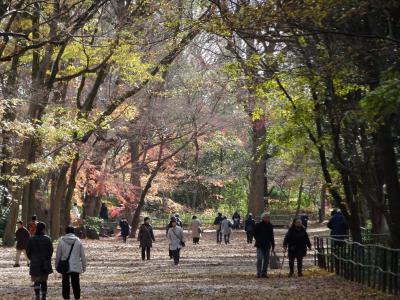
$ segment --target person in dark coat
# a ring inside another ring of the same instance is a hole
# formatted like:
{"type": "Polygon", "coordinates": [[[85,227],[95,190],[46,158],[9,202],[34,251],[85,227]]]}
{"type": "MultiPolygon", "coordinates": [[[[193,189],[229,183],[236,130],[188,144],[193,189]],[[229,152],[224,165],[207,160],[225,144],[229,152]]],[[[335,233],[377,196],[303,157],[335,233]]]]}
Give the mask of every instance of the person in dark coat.
{"type": "Polygon", "coordinates": [[[263,213],[261,216],[262,221],[255,225],[254,235],[255,241],[255,246],[257,249],[257,278],[267,278],[267,270],[269,262],[269,255],[271,250],[274,250],[275,246],[274,233],[273,226],[270,222],[270,217],[267,213],[263,213]]]}
{"type": "Polygon", "coordinates": [[[294,262],[296,258],[297,264],[298,276],[303,276],[302,269],[303,263],[303,258],[306,254],[307,248],[311,249],[311,244],[307,233],[302,223],[301,219],[294,219],[292,225],[289,229],[285,236],[283,244],[285,251],[288,249],[289,265],[290,271],[289,276],[293,276],[294,272],[294,262]]]}
{"type": "Polygon", "coordinates": [[[51,241],[49,237],[45,235],[46,225],[42,222],[38,222],[36,227],[36,231],[34,236],[29,239],[26,251],[28,257],[30,261],[30,272],[31,278],[34,283],[34,288],[36,300],[46,300],[48,275],[54,272],[53,271],[51,263],[51,259],[53,254],[53,246],[51,241]]]}
{"type": "MultiPolygon", "coordinates": [[[[337,210],[335,211],[334,211],[333,215],[327,225],[328,228],[332,230],[330,234],[332,238],[339,240],[343,240],[348,236],[348,232],[349,228],[347,223],[341,211],[337,210]]],[[[335,241],[335,244],[339,246],[344,244],[340,241],[335,241]]]]}
{"type": "Polygon", "coordinates": [[[236,211],[233,215],[232,217],[233,225],[233,229],[238,229],[240,228],[240,224],[241,218],[240,214],[236,211]]]}
{"type": "Polygon", "coordinates": [[[308,225],[309,217],[307,213],[303,210],[300,216],[301,221],[303,226],[304,226],[305,229],[307,229],[308,225]]]}
{"type": "Polygon", "coordinates": [[[126,243],[128,237],[130,232],[130,228],[127,219],[123,218],[120,221],[119,225],[121,229],[121,235],[123,239],[123,242],[126,243]]]}
{"type": "Polygon", "coordinates": [[[152,245],[152,243],[156,241],[155,240],[152,227],[149,222],[150,222],[150,218],[149,217],[145,217],[144,219],[144,223],[141,225],[139,229],[138,240],[140,243],[142,258],[142,260],[145,260],[145,253],[148,261],[149,259],[150,261],[150,253],[152,245]]]}
{"type": "Polygon", "coordinates": [[[247,219],[245,222],[245,229],[247,237],[247,243],[252,244],[254,235],[255,224],[256,226],[254,219],[253,220],[253,216],[250,212],[247,219]]]}
{"type": "Polygon", "coordinates": [[[222,214],[223,213],[218,213],[218,214],[214,221],[214,225],[216,228],[217,239],[217,243],[221,243],[222,241],[222,237],[221,224],[223,219],[222,214]]]}
{"type": "Polygon", "coordinates": [[[30,235],[29,231],[25,228],[23,223],[22,221],[18,221],[18,228],[15,234],[16,240],[17,241],[16,248],[16,258],[15,262],[14,267],[20,267],[20,263],[19,265],[21,253],[23,252],[27,258],[28,261],[27,264],[29,267],[29,260],[26,253],[26,249],[29,241],[30,235]]]}
{"type": "Polygon", "coordinates": [[[108,209],[105,203],[102,203],[100,210],[99,217],[104,220],[108,220],[108,209]]]}

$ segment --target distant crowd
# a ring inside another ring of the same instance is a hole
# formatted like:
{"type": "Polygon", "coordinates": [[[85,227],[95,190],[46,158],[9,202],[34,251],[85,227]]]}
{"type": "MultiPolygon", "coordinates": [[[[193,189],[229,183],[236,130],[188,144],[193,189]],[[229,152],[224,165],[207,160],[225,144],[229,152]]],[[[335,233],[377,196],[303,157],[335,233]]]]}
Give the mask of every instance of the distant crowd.
{"type": "MultiPolygon", "coordinates": [[[[53,247],[51,240],[46,234],[46,224],[38,221],[35,214],[26,229],[22,221],[18,221],[18,228],[15,234],[16,238],[16,255],[14,267],[20,267],[20,259],[22,252],[26,255],[34,290],[36,300],[46,300],[48,275],[53,273],[52,263],[53,247]]],[[[58,242],[54,264],[56,271],[62,274],[62,293],[63,299],[70,299],[70,289],[72,285],[74,298],[79,300],[81,295],[80,282],[80,274],[86,271],[86,261],[85,250],[80,240],[75,234],[75,228],[68,225],[65,230],[65,235],[60,238],[58,242]]],[[[252,244],[255,239],[257,278],[268,278],[268,267],[272,258],[271,265],[276,265],[274,229],[269,214],[264,212],[260,217],[261,221],[257,223],[250,212],[244,223],[244,228],[247,238],[247,243],[252,244]]],[[[307,231],[309,216],[303,211],[299,216],[294,219],[284,238],[283,245],[284,253],[288,255],[289,265],[289,276],[293,276],[295,263],[297,260],[297,273],[299,277],[303,275],[303,258],[307,252],[307,248],[311,251],[311,243],[307,231]]],[[[179,214],[174,214],[166,228],[166,234],[169,244],[168,250],[169,258],[173,260],[175,265],[179,265],[181,249],[186,246],[186,240],[179,214]]],[[[216,243],[230,245],[230,238],[233,230],[241,229],[241,215],[236,211],[230,220],[219,212],[214,221],[214,225],[216,232],[216,243]]],[[[155,238],[149,217],[145,217],[138,230],[138,240],[140,244],[142,260],[151,260],[151,251],[155,238]]],[[[331,229],[331,234],[335,239],[336,245],[340,246],[342,242],[348,235],[348,226],[342,213],[338,210],[334,210],[327,226],[331,229]]],[[[202,223],[197,216],[193,216],[188,229],[191,233],[193,245],[199,244],[203,233],[202,223]]],[[[119,223],[123,242],[126,242],[130,232],[130,226],[126,219],[122,218],[119,223]]],[[[100,213],[100,217],[108,219],[107,207],[103,204],[100,213]]],[[[73,208],[73,212],[79,219],[79,211],[73,208]]],[[[275,268],[282,268],[282,264],[275,268]]]]}

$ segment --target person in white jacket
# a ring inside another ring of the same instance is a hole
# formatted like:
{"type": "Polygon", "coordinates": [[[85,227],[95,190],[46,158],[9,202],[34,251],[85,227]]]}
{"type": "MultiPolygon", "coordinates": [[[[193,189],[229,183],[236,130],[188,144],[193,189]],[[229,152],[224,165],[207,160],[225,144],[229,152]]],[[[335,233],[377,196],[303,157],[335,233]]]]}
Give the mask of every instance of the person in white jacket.
{"type": "Polygon", "coordinates": [[[74,219],[74,222],[76,222],[80,219],[80,215],[79,210],[76,202],[75,204],[74,202],[72,210],[74,219]]]}
{"type": "Polygon", "coordinates": [[[221,231],[224,237],[225,244],[229,244],[230,242],[230,236],[232,232],[232,223],[228,220],[226,216],[223,216],[223,219],[221,223],[221,231]]]}
{"type": "Polygon", "coordinates": [[[183,230],[181,227],[177,226],[177,222],[175,218],[171,218],[171,223],[172,227],[169,228],[167,235],[167,237],[169,241],[169,246],[172,253],[175,265],[179,265],[180,253],[180,249],[185,246],[185,239],[184,235],[183,230]]]}
{"type": "Polygon", "coordinates": [[[193,244],[199,244],[199,239],[200,241],[202,231],[202,227],[201,229],[202,224],[200,220],[198,220],[197,216],[193,216],[192,219],[192,221],[190,227],[191,233],[192,231],[193,244]]]}
{"type": "Polygon", "coordinates": [[[81,290],[80,289],[80,274],[86,271],[86,260],[84,248],[80,240],[74,233],[74,227],[70,226],[67,226],[65,232],[66,234],[60,238],[57,248],[56,254],[55,265],[57,266],[60,260],[67,260],[67,259],[71,250],[71,255],[69,261],[69,272],[65,274],[62,274],[62,293],[63,299],[70,299],[70,279],[72,287],[75,300],[76,299],[80,299],[81,290]]]}

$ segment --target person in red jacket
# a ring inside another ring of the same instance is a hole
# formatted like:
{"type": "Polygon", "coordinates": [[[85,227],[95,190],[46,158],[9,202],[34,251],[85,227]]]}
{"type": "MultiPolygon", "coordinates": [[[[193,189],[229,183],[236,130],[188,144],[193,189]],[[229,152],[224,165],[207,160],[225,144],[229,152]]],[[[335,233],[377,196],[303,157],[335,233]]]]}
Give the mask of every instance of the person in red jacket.
{"type": "Polygon", "coordinates": [[[38,224],[37,217],[36,215],[33,215],[31,221],[28,226],[28,230],[31,236],[34,236],[36,232],[37,222],[38,224]]]}

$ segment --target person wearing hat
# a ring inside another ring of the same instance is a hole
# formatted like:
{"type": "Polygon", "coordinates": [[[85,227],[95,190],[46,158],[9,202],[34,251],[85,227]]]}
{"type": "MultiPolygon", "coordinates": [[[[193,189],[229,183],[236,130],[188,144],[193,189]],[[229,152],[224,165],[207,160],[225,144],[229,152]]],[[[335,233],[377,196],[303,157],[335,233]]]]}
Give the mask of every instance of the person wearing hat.
{"type": "Polygon", "coordinates": [[[180,251],[182,247],[185,247],[185,239],[184,235],[183,230],[181,227],[177,226],[177,222],[176,219],[172,219],[171,222],[172,227],[170,228],[169,228],[167,236],[169,241],[169,248],[172,252],[173,257],[175,266],[179,264],[180,256],[180,251]]]}
{"type": "Polygon", "coordinates": [[[255,219],[254,221],[252,213],[249,213],[247,220],[245,222],[245,230],[247,237],[247,242],[248,244],[252,244],[254,235],[255,223],[255,219]]]}
{"type": "Polygon", "coordinates": [[[174,216],[176,220],[177,226],[181,227],[182,228],[183,228],[183,224],[178,213],[177,212],[174,216]]]}

